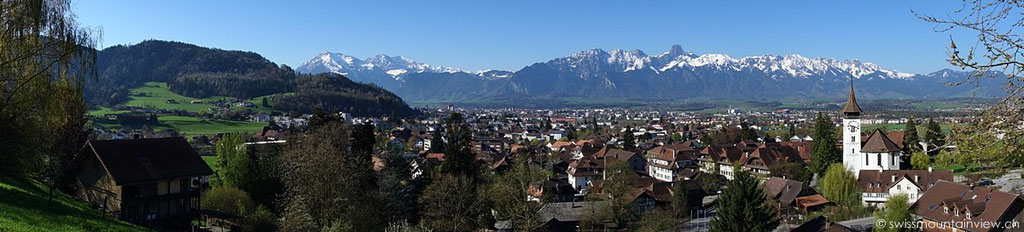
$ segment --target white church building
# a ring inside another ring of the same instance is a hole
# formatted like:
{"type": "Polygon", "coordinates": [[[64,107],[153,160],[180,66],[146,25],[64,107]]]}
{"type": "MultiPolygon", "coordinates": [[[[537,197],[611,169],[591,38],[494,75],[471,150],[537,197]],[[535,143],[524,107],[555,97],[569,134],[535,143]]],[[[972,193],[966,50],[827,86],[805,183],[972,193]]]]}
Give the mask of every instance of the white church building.
{"type": "Polygon", "coordinates": [[[863,170],[900,170],[900,157],[902,152],[896,144],[886,135],[884,131],[877,129],[871,132],[866,141],[862,143],[861,138],[861,115],[863,112],[857,103],[855,97],[852,82],[851,84],[848,101],[842,110],[844,116],[843,121],[843,164],[857,176],[863,170]]]}
{"type": "Polygon", "coordinates": [[[900,170],[902,152],[895,142],[891,140],[885,132],[879,129],[875,129],[866,137],[865,141],[861,141],[862,111],[856,100],[852,80],[848,100],[842,111],[843,115],[843,134],[842,139],[843,149],[843,163],[847,169],[853,172],[858,178],[858,187],[861,192],[861,197],[864,204],[882,207],[890,196],[898,194],[907,195],[910,203],[914,203],[919,197],[939,180],[953,181],[952,170],[900,170]]]}

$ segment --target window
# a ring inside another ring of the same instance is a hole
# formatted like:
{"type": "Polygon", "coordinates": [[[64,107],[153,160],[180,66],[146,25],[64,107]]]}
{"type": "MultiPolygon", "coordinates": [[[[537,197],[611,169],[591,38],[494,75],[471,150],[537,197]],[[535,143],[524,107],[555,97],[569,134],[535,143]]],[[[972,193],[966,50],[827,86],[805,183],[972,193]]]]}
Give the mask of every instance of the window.
{"type": "Polygon", "coordinates": [[[869,166],[870,164],[869,165],[870,158],[869,160],[868,154],[864,154],[865,166],[869,166]]]}
{"type": "Polygon", "coordinates": [[[879,166],[883,165],[881,163],[881,154],[877,154],[876,157],[877,155],[876,162],[877,160],[877,165],[879,166]]]}
{"type": "Polygon", "coordinates": [[[855,142],[855,136],[854,136],[849,137],[851,138],[850,142],[855,142]]]}

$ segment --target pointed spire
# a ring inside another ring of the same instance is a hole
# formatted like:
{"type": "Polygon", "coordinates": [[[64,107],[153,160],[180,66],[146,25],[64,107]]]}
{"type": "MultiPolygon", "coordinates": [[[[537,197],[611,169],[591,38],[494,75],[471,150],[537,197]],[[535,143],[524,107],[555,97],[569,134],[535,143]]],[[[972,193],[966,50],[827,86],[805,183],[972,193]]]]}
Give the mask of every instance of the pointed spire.
{"type": "Polygon", "coordinates": [[[859,116],[863,112],[859,106],[856,101],[853,84],[853,80],[851,77],[850,82],[850,90],[847,103],[842,110],[843,114],[847,116],[859,116]]]}

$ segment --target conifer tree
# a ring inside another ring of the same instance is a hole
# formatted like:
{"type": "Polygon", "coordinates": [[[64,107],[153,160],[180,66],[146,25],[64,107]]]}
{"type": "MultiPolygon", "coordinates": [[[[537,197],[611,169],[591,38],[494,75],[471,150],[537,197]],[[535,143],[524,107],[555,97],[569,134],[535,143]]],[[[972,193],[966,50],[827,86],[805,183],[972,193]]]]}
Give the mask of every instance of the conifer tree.
{"type": "Polygon", "coordinates": [[[635,138],[633,134],[633,132],[632,127],[627,127],[622,137],[623,139],[623,150],[631,151],[635,149],[636,149],[635,138]]]}
{"type": "Polygon", "coordinates": [[[917,129],[916,120],[914,116],[910,116],[905,125],[905,133],[903,143],[907,151],[911,153],[918,151],[922,151],[918,143],[919,138],[917,129]]]}
{"type": "Polygon", "coordinates": [[[819,176],[823,176],[828,167],[832,164],[842,162],[841,152],[840,148],[836,145],[835,127],[832,123],[832,121],[819,112],[814,123],[813,133],[812,138],[813,138],[812,151],[811,170],[819,176]]]}
{"type": "Polygon", "coordinates": [[[443,153],[445,149],[444,150],[445,147],[443,139],[441,132],[441,128],[436,128],[432,133],[430,142],[430,147],[429,152],[434,153],[443,153]]]}
{"type": "Polygon", "coordinates": [[[685,186],[685,182],[681,181],[676,181],[672,187],[671,208],[674,217],[680,221],[682,221],[690,217],[690,204],[689,199],[688,192],[685,186]]]}
{"type": "Polygon", "coordinates": [[[475,182],[477,173],[477,167],[474,163],[474,155],[470,149],[470,141],[472,136],[472,132],[467,124],[464,123],[463,115],[459,113],[452,113],[444,123],[445,130],[444,139],[446,143],[444,147],[445,159],[440,166],[440,172],[447,174],[463,175],[473,177],[475,182]]]}
{"type": "Polygon", "coordinates": [[[757,179],[748,172],[742,170],[737,167],[734,171],[736,178],[726,183],[726,188],[720,196],[719,201],[718,216],[712,219],[710,231],[719,232],[745,231],[754,232],[764,232],[773,231],[780,223],[778,212],[770,202],[767,195],[757,179]]]}

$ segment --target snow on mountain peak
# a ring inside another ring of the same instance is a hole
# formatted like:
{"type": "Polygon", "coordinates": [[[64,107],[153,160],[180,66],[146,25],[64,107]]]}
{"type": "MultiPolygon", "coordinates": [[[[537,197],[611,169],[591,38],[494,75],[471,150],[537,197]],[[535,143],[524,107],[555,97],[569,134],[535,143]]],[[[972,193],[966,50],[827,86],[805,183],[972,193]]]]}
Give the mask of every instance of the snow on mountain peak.
{"type": "Polygon", "coordinates": [[[379,54],[365,59],[361,59],[340,53],[334,53],[324,50],[320,54],[304,64],[297,69],[301,72],[309,73],[328,72],[336,73],[344,75],[355,74],[366,74],[379,73],[388,75],[397,80],[401,79],[401,76],[410,73],[435,72],[443,72],[450,73],[461,72],[461,70],[455,68],[438,66],[432,66],[427,64],[419,63],[405,57],[399,56],[390,56],[383,54],[379,54]]]}

